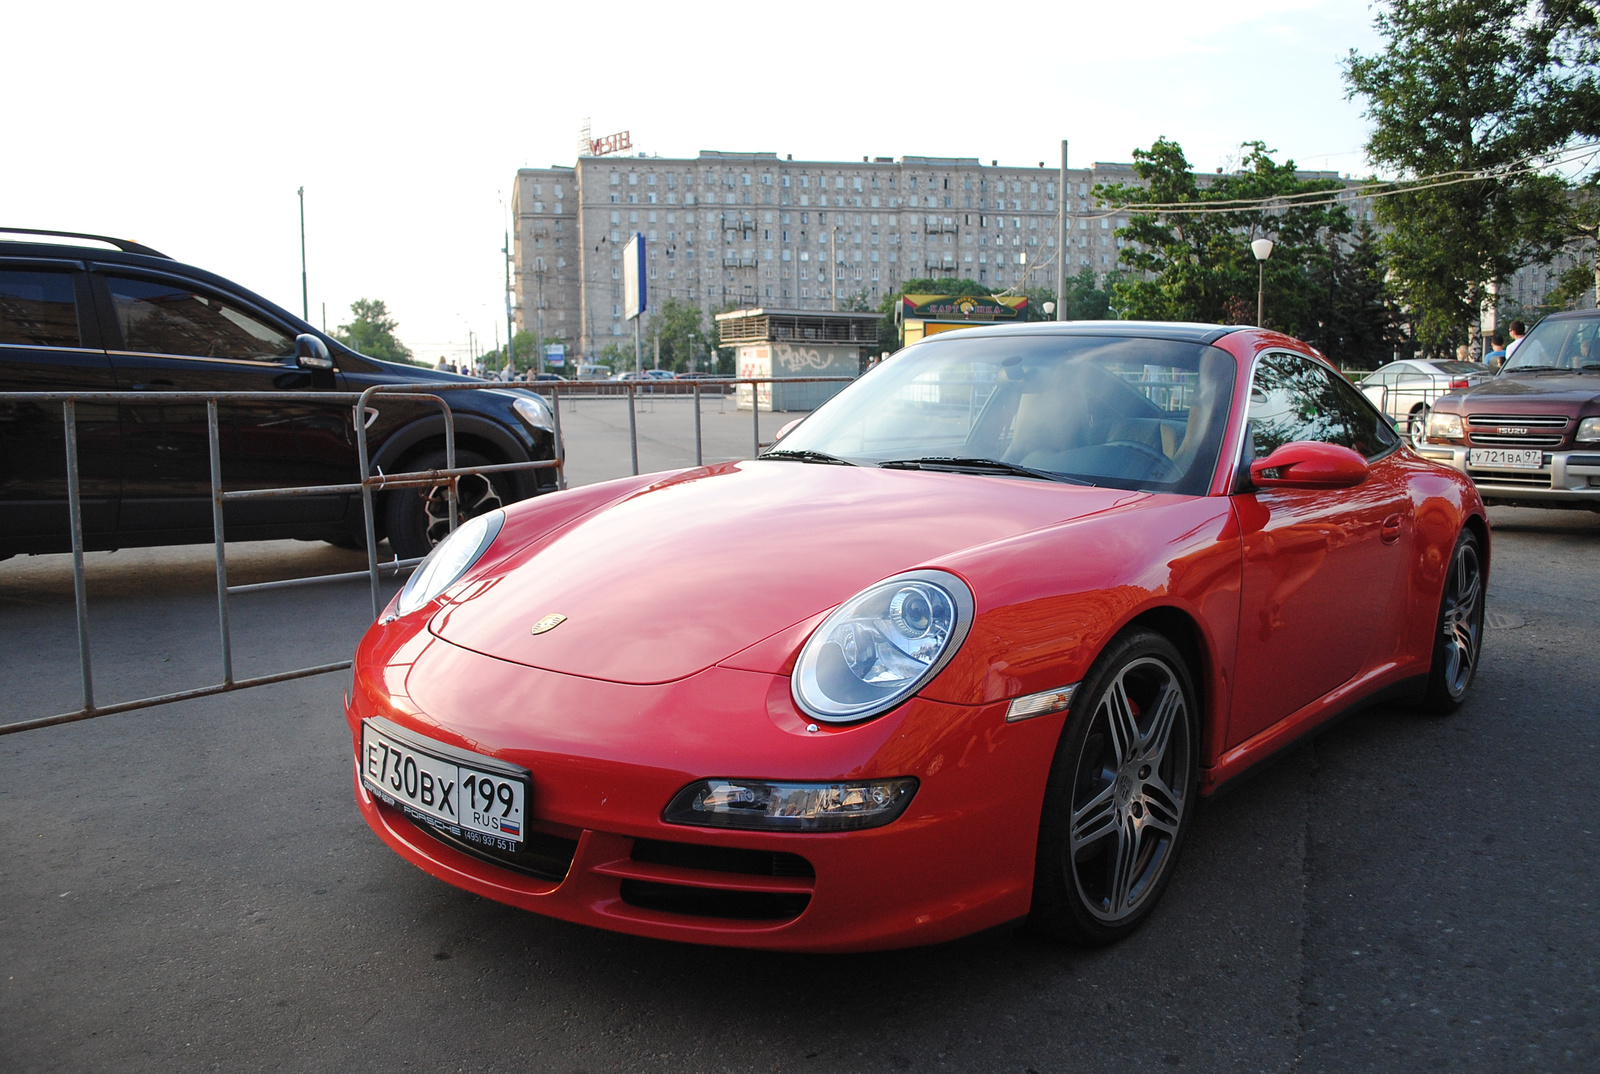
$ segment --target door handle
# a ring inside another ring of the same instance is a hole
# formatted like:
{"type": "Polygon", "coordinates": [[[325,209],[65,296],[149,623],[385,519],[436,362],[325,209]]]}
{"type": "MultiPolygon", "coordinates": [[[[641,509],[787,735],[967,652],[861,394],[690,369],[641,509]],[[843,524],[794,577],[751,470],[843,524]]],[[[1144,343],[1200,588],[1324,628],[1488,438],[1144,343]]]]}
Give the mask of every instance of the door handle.
{"type": "Polygon", "coordinates": [[[137,383],[130,386],[130,390],[139,391],[162,389],[169,389],[174,387],[173,381],[168,380],[156,380],[146,383],[137,383]]]}
{"type": "Polygon", "coordinates": [[[1381,541],[1386,544],[1394,544],[1399,540],[1403,527],[1402,516],[1398,513],[1389,516],[1383,520],[1380,530],[1381,541]]]}

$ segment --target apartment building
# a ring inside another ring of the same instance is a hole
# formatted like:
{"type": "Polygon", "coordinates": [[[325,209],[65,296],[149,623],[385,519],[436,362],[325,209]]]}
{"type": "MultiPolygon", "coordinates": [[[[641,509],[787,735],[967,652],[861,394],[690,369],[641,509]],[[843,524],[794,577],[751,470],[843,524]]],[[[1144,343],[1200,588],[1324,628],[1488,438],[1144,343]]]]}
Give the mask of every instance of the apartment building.
{"type": "Polygon", "coordinates": [[[670,297],[694,302],[709,314],[735,303],[793,309],[828,309],[838,296],[862,295],[874,306],[909,278],[960,277],[999,287],[1054,287],[1057,202],[1063,197],[1069,223],[1067,271],[1108,272],[1117,262],[1119,217],[1100,217],[1088,194],[1097,183],[1137,181],[1131,165],[1102,163],[1069,171],[1066,191],[1060,191],[1057,167],[984,166],[977,158],[882,157],[853,162],[798,161],[772,153],[702,152],[696,158],[580,157],[575,166],[519,170],[513,198],[515,299],[522,327],[576,342],[576,353],[588,355],[632,333],[622,316],[621,249],[633,231],[645,234],[652,308],[670,297]]]}

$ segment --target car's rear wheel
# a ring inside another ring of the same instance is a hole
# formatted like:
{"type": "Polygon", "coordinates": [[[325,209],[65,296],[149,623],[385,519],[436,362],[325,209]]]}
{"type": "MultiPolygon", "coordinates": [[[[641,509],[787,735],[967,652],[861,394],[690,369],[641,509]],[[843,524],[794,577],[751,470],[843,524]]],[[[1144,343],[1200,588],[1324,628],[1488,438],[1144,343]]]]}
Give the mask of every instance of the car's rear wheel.
{"type": "Polygon", "coordinates": [[[1485,579],[1481,541],[1471,529],[1464,528],[1453,550],[1441,600],[1429,677],[1422,707],[1425,712],[1442,715],[1454,712],[1463,702],[1479,662],[1485,615],[1485,579]]]}
{"type": "Polygon", "coordinates": [[[1127,936],[1149,915],[1171,878],[1197,796],[1198,748],[1195,695],[1184,660],[1166,637],[1139,629],[1116,638],[1082,682],[1059,743],[1045,795],[1035,876],[1032,922],[1047,933],[1083,945],[1103,945],[1127,936]]]}
{"type": "MultiPolygon", "coordinates": [[[[385,511],[386,532],[392,549],[401,560],[424,556],[450,532],[448,486],[440,484],[431,487],[398,489],[389,493],[385,511]]],[[[505,474],[462,476],[458,484],[458,523],[500,507],[513,499],[505,474]]],[[[404,464],[406,472],[446,469],[446,452],[437,449],[404,464]]],[[[457,449],[456,467],[473,467],[489,465],[489,460],[472,451],[457,449]]]]}

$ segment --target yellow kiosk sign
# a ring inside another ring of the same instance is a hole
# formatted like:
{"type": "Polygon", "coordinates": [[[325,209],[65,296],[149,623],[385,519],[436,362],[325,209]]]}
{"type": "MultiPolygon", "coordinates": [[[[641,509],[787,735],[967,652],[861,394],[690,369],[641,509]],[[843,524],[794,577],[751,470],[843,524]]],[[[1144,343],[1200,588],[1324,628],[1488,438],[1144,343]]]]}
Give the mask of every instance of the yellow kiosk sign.
{"type": "Polygon", "coordinates": [[[1028,300],[1025,296],[981,295],[929,295],[912,294],[903,296],[896,312],[901,325],[903,345],[909,345],[931,335],[974,325],[1026,319],[1028,300]]]}

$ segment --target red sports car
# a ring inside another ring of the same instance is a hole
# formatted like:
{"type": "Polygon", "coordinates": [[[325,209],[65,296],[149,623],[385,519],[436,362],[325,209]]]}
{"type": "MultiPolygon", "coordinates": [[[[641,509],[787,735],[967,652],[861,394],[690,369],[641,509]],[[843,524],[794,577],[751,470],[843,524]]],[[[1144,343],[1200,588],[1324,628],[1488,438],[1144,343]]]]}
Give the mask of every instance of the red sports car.
{"type": "Polygon", "coordinates": [[[1385,698],[1444,713],[1460,705],[1479,659],[1490,537],[1481,502],[1464,475],[1414,455],[1375,406],[1303,342],[1259,329],[1182,324],[1082,322],[964,329],[904,349],[805,419],[760,459],[624,479],[528,500],[466,522],[430,556],[359,646],[348,710],[357,802],[368,823],[397,853],[440,879],[495,900],[579,923],[677,941],[808,951],[865,950],[939,942],[1021,919],[1076,943],[1108,943],[1138,927],[1169,882],[1198,799],[1341,712],[1385,698]],[[606,566],[628,561],[671,565],[644,572],[606,566]]]}

